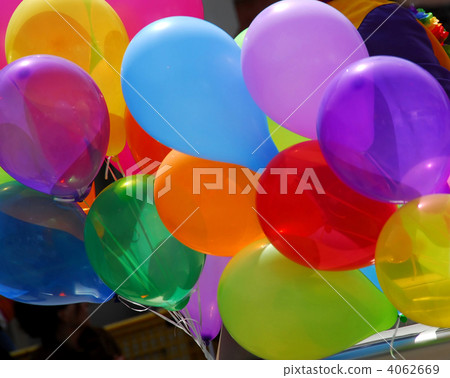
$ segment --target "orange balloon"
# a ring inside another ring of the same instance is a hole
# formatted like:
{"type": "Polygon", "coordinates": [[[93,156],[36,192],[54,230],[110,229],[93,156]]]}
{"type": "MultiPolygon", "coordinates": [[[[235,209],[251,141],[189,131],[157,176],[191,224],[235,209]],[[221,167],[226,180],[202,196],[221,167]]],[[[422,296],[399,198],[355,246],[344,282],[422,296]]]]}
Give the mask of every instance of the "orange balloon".
{"type": "Polygon", "coordinates": [[[126,110],[125,117],[126,136],[128,145],[135,161],[139,163],[144,161],[144,159],[148,158],[152,161],[162,162],[163,160],[171,150],[170,148],[160,143],[149,135],[135,120],[127,108],[126,110]]]}
{"type": "Polygon", "coordinates": [[[84,212],[85,212],[87,215],[92,205],[95,200],[96,196],[95,184],[94,182],[88,196],[81,202],[79,204],[84,212]]]}
{"type": "Polygon", "coordinates": [[[220,256],[233,256],[247,245],[264,237],[255,212],[252,207],[255,207],[256,188],[258,176],[247,168],[232,164],[201,159],[172,150],[163,161],[156,176],[154,194],[157,210],[163,222],[176,239],[192,249],[208,254],[220,256]]]}

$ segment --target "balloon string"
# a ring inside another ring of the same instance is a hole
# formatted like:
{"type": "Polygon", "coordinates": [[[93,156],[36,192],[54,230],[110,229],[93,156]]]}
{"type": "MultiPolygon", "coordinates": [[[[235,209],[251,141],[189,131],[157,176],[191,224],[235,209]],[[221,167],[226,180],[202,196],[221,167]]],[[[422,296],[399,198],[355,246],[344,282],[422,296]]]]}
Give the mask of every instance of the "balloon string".
{"type": "Polygon", "coordinates": [[[211,355],[212,359],[216,360],[216,354],[214,348],[214,346],[212,342],[210,342],[207,347],[208,350],[210,355],[211,355]]]}
{"type": "Polygon", "coordinates": [[[126,177],[126,175],[120,163],[120,158],[117,156],[116,155],[113,159],[113,160],[118,166],[119,170],[123,177],[126,177]]]}
{"type": "Polygon", "coordinates": [[[119,301],[123,304],[128,308],[134,311],[139,312],[143,312],[148,311],[156,315],[166,321],[170,324],[186,333],[190,337],[193,339],[200,348],[205,356],[207,360],[214,360],[214,350],[207,347],[201,336],[197,331],[195,327],[193,319],[190,318],[189,313],[187,309],[185,310],[188,314],[188,318],[184,317],[180,312],[176,311],[168,311],[173,320],[149,307],[118,296],[119,301]],[[191,329],[195,331],[195,335],[190,332],[191,329]],[[137,307],[132,307],[131,304],[137,307]]]}
{"type": "Polygon", "coordinates": [[[176,312],[172,315],[177,316],[178,316],[180,320],[182,323],[186,323],[187,325],[186,329],[189,331],[189,335],[198,343],[198,340],[202,339],[197,328],[197,321],[193,319],[192,318],[187,308],[184,309],[185,313],[186,311],[187,317],[185,316],[180,312],[176,312]]]}
{"type": "Polygon", "coordinates": [[[112,166],[108,166],[109,171],[111,174],[115,182],[116,180],[117,182],[117,178],[114,173],[114,172],[111,167],[112,166]]]}
{"type": "Polygon", "coordinates": [[[147,306],[142,305],[138,303],[127,300],[123,298],[119,295],[117,295],[118,300],[128,308],[133,311],[140,312],[146,312],[147,310],[147,306]],[[130,303],[138,307],[139,308],[132,307],[130,304],[130,303]]]}
{"type": "Polygon", "coordinates": [[[172,317],[179,318],[179,322],[187,323],[187,332],[185,331],[196,343],[200,348],[205,356],[206,360],[215,360],[214,354],[215,353],[211,354],[207,346],[201,336],[201,335],[194,322],[197,323],[196,321],[192,319],[187,308],[182,311],[186,311],[187,317],[183,316],[181,312],[170,312],[172,317]]]}
{"type": "Polygon", "coordinates": [[[396,360],[397,359],[395,355],[394,354],[394,350],[398,353],[394,348],[394,342],[399,328],[400,322],[401,321],[400,316],[399,316],[397,320],[393,336],[392,336],[390,344],[390,354],[392,358],[396,360]]]}
{"type": "Polygon", "coordinates": [[[108,156],[106,160],[105,176],[104,179],[107,180],[108,180],[108,174],[110,166],[110,160],[112,158],[108,156]]]}

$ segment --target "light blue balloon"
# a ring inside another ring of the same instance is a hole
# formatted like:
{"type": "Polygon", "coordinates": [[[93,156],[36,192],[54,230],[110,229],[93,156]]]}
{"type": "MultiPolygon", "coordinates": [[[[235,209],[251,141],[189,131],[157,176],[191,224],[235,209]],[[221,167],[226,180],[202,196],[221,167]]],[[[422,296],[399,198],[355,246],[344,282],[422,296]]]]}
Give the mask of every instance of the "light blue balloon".
{"type": "Polygon", "coordinates": [[[184,153],[206,159],[243,165],[254,170],[265,167],[270,160],[277,154],[277,150],[270,137],[266,118],[251,97],[245,85],[242,73],[240,59],[241,50],[232,38],[220,28],[204,20],[188,17],[169,17],[152,23],[139,32],[131,42],[125,54],[122,65],[122,87],[127,106],[136,120],[147,133],[165,145],[184,153]]]}
{"type": "Polygon", "coordinates": [[[375,286],[381,291],[382,291],[381,286],[378,280],[376,272],[375,265],[370,265],[368,266],[360,269],[360,270],[372,283],[375,286]]]}

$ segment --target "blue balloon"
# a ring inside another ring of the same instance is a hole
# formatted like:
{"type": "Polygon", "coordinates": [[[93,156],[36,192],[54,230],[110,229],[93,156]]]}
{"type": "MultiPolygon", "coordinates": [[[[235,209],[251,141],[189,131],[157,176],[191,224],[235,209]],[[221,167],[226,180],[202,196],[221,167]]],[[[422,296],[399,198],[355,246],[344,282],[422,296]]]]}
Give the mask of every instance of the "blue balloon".
{"type": "Polygon", "coordinates": [[[180,16],[161,19],[149,25],[140,31],[131,42],[125,54],[122,65],[122,88],[127,105],[134,118],[147,133],[165,145],[184,153],[206,159],[231,163],[245,166],[255,170],[262,168],[277,154],[277,150],[270,137],[266,117],[250,96],[243,79],[240,60],[241,50],[235,42],[225,31],[210,23],[200,19],[180,16]]]}
{"type": "Polygon", "coordinates": [[[381,286],[378,280],[376,272],[375,265],[370,265],[368,266],[360,269],[360,270],[372,283],[375,286],[381,291],[382,291],[381,286]]]}
{"type": "Polygon", "coordinates": [[[57,202],[52,197],[28,188],[17,182],[9,182],[0,186],[0,294],[16,301],[39,305],[60,305],[83,302],[102,303],[114,294],[101,280],[90,265],[84,246],[83,235],[85,215],[76,203],[57,202]]]}

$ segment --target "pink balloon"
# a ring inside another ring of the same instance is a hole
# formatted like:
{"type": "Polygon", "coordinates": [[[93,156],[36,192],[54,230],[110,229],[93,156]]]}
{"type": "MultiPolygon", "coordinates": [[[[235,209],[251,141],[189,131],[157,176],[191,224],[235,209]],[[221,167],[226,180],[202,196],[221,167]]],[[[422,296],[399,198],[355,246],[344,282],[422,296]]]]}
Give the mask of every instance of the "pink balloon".
{"type": "Polygon", "coordinates": [[[310,0],[285,0],[273,4],[260,13],[251,24],[245,37],[242,49],[242,67],[245,82],[254,100],[267,115],[276,122],[294,132],[309,138],[316,139],[316,121],[319,107],[323,94],[331,79],[349,64],[368,56],[368,52],[358,31],[344,15],[327,4],[310,0]]]}
{"type": "Polygon", "coordinates": [[[189,16],[203,19],[204,17],[202,0],[105,0],[111,5],[122,20],[131,40],[142,28],[155,21],[162,18],[174,16],[189,16]]]}
{"type": "Polygon", "coordinates": [[[21,0],[3,0],[0,5],[0,39],[1,43],[0,48],[0,69],[7,65],[7,62],[5,54],[5,36],[8,24],[11,17],[18,5],[20,4],[21,0]]]}
{"type": "MultiPolygon", "coordinates": [[[[111,158],[111,163],[114,167],[120,171],[123,170],[125,174],[127,170],[132,167],[136,165],[136,163],[129,148],[128,143],[126,143],[124,149],[120,152],[118,156],[117,155],[118,162],[113,158],[112,160],[111,158]]],[[[141,171],[137,168],[135,173],[133,174],[137,174],[141,171]]]]}

